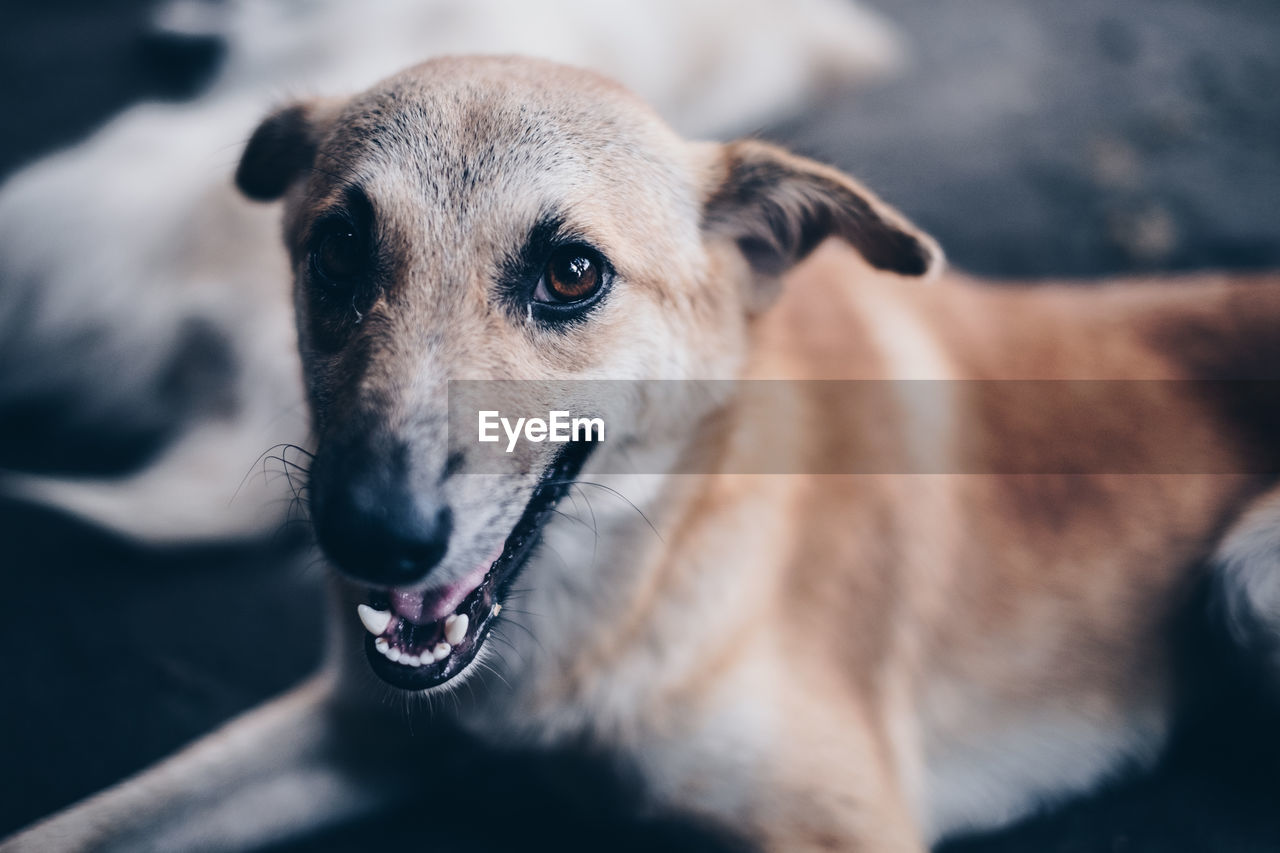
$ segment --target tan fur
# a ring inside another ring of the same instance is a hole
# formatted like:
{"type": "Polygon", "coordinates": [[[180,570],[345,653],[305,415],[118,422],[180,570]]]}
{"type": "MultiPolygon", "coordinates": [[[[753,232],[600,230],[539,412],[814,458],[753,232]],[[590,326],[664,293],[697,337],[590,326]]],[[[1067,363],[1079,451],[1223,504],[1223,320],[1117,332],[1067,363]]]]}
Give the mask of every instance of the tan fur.
{"type": "MultiPolygon", "coordinates": [[[[1154,382],[1148,407],[1083,407],[1067,397],[975,394],[961,380],[1272,379],[1280,314],[1280,281],[1202,275],[1174,281],[1030,286],[994,285],[943,273],[934,242],[847,176],[755,141],[723,147],[681,142],[625,91],[589,74],[518,59],[458,59],[423,64],[349,101],[304,106],[293,143],[314,146],[314,167],[279,176],[281,126],[263,125],[240,170],[250,192],[287,186],[286,239],[294,255],[303,355],[321,446],[379,429],[407,441],[416,483],[443,491],[460,520],[436,577],[456,578],[506,536],[532,486],[531,462],[495,484],[440,482],[444,377],[955,380],[924,402],[887,382],[885,406],[859,407],[795,382],[768,399],[737,395],[674,427],[652,406],[631,410],[637,452],[669,461],[666,471],[620,476],[595,458],[582,476],[613,491],[594,494],[590,527],[566,501],[544,534],[548,547],[524,569],[528,618],[505,616],[533,633],[510,658],[482,657],[502,680],[475,671],[450,714],[485,738],[530,743],[589,737],[638,766],[654,804],[707,818],[770,850],[914,851],[957,829],[1006,823],[1042,801],[1088,788],[1126,761],[1151,757],[1167,730],[1175,681],[1168,633],[1202,565],[1253,500],[1269,490],[1265,447],[1229,401],[1154,382]],[[573,331],[549,332],[494,304],[494,270],[548,208],[608,255],[619,274],[606,304],[573,331]],[[306,278],[307,228],[357,183],[370,196],[392,273],[362,316],[327,347],[306,278]],[[1173,449],[1181,455],[1172,473],[1140,472],[1173,449]],[[1084,458],[1091,473],[1059,473],[1055,466],[1084,458]],[[846,473],[868,458],[881,462],[879,473],[846,473]]],[[[353,608],[364,590],[345,584],[334,657],[346,701],[372,698],[353,608]]]]}

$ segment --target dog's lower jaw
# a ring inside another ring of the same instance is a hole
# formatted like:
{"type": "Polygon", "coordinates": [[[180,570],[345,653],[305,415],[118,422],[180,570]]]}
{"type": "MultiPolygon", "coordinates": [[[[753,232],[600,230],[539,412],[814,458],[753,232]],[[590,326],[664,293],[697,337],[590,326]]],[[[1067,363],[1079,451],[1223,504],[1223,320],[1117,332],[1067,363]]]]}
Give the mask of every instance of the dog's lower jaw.
{"type": "Polygon", "coordinates": [[[358,613],[367,632],[363,640],[366,656],[375,673],[390,684],[407,690],[419,690],[442,686],[467,670],[475,659],[502,608],[495,600],[494,575],[492,569],[464,598],[453,612],[441,619],[420,623],[363,604],[358,606],[358,613]]]}

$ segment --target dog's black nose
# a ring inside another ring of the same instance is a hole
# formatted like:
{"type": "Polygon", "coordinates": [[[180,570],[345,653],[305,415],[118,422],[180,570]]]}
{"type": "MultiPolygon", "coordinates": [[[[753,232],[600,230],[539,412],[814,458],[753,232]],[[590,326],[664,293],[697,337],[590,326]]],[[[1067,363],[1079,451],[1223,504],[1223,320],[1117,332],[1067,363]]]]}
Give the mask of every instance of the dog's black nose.
{"type": "Polygon", "coordinates": [[[380,586],[408,586],[423,580],[445,555],[453,525],[450,509],[430,496],[417,495],[409,486],[407,471],[402,463],[403,453],[388,454],[381,459],[366,451],[348,451],[317,462],[318,471],[314,471],[312,502],[313,517],[320,546],[341,571],[352,578],[380,586]]]}

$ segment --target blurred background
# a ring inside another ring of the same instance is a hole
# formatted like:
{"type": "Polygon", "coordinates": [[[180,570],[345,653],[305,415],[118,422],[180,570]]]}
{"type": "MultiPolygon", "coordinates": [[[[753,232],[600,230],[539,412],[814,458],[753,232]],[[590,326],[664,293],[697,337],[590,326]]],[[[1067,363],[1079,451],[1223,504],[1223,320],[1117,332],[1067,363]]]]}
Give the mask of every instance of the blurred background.
{"type": "MultiPolygon", "coordinates": [[[[234,200],[227,178],[256,117],[297,93],[351,91],[412,60],[441,52],[527,50],[602,68],[654,101],[681,130],[703,136],[761,135],[852,172],[938,238],[956,267],[997,278],[1056,278],[1280,266],[1280,8],[1273,0],[863,0],[521,3],[510,0],[359,3],[228,0],[66,0],[57,4],[6,3],[0,35],[0,307],[0,571],[7,617],[0,628],[0,836],[130,774],[303,677],[320,660],[322,575],[290,503],[287,449],[258,455],[281,442],[305,443],[274,211],[234,200]]],[[[1205,677],[1169,752],[1154,771],[1124,775],[1103,791],[993,836],[952,841],[946,851],[1259,851],[1280,849],[1280,717],[1242,674],[1208,651],[1191,662],[1205,677]]],[[[623,781],[602,782],[589,758],[569,753],[552,761],[498,760],[477,765],[478,783],[510,803],[506,823],[474,835],[475,806],[451,802],[431,831],[438,850],[555,846],[561,849],[700,849],[712,844],[690,828],[632,818],[623,781]]],[[[368,827],[349,827],[298,843],[297,850],[361,849],[368,827]]],[[[421,821],[402,813],[378,821],[379,843],[421,840],[421,821]]]]}

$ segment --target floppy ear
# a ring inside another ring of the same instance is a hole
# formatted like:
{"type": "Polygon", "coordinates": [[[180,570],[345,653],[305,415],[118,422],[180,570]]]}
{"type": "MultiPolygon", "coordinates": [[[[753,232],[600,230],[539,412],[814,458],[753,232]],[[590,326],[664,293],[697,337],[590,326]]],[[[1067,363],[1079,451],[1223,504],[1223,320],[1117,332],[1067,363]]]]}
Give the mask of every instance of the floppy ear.
{"type": "Polygon", "coordinates": [[[704,228],[711,235],[734,240],[755,272],[762,277],[776,277],[803,259],[826,237],[837,237],[854,246],[871,266],[904,276],[921,277],[933,274],[943,266],[943,254],[935,242],[892,208],[841,171],[789,153],[775,146],[754,140],[744,140],[720,146],[718,166],[704,209],[704,228]]]}
{"type": "Polygon", "coordinates": [[[279,109],[267,116],[255,130],[245,148],[235,174],[235,183],[244,195],[256,201],[272,201],[280,198],[294,181],[310,168],[315,159],[322,126],[328,104],[317,101],[296,103],[279,109]]]}

